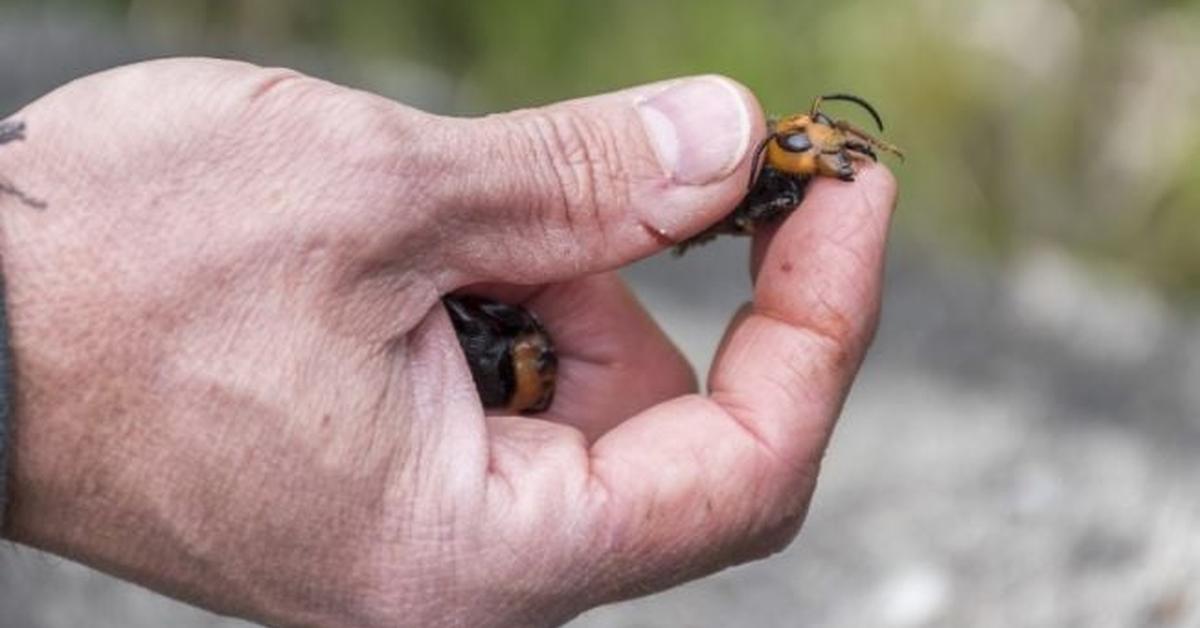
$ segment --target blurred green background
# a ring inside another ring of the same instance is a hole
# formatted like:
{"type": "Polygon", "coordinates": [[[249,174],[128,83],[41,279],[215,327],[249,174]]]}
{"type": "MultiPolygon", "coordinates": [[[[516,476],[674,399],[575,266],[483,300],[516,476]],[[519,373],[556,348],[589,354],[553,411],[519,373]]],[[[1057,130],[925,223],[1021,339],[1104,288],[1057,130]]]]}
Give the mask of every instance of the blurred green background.
{"type": "Polygon", "coordinates": [[[446,113],[473,114],[532,105],[680,75],[718,71],[744,82],[758,95],[769,114],[802,110],[816,94],[833,90],[858,93],[876,104],[889,124],[888,137],[907,150],[912,159],[895,169],[903,185],[900,233],[923,248],[953,255],[984,255],[1002,262],[1040,245],[1062,245],[1093,268],[1122,274],[1188,303],[1200,293],[1200,140],[1200,5],[1183,0],[918,0],[913,2],[773,0],[726,2],[573,2],[558,0],[367,0],[358,2],[259,0],[97,0],[61,4],[73,11],[86,9],[174,50],[241,55],[270,64],[280,49],[311,49],[315,58],[336,58],[332,77],[446,113]]]}

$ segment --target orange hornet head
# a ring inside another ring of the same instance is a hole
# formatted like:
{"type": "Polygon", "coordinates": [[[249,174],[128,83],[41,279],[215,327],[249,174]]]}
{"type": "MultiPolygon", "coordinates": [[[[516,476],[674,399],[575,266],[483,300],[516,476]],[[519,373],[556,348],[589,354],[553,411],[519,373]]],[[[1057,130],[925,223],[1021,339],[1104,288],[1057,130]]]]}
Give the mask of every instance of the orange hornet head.
{"type": "Polygon", "coordinates": [[[883,124],[876,110],[862,98],[846,94],[831,94],[816,98],[808,113],[791,115],[771,123],[769,134],[757,148],[751,178],[751,188],[759,168],[759,161],[765,150],[765,164],[779,171],[798,177],[827,176],[851,182],[854,177],[853,161],[865,159],[877,160],[875,150],[889,152],[903,159],[903,152],[897,147],[878,138],[843,120],[833,120],[819,110],[824,101],[838,100],[852,102],[861,106],[868,111],[882,132],[883,124]]]}

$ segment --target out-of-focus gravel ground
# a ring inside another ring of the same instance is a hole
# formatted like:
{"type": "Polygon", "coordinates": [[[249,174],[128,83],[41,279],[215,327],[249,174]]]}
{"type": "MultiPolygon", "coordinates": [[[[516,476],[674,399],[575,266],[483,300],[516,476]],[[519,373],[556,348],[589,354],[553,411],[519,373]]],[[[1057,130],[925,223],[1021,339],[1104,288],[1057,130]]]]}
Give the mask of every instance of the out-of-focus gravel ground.
{"type": "MultiPolygon", "coordinates": [[[[1033,250],[1009,268],[956,267],[897,241],[892,248],[882,328],[842,418],[806,528],[789,551],[657,596],[592,611],[571,624],[574,628],[759,627],[1162,627],[1200,624],[1200,326],[1136,287],[1094,278],[1053,248],[1033,250]]],[[[62,560],[12,545],[0,548],[0,628],[245,626],[243,622],[216,617],[62,560]]],[[[66,14],[0,11],[0,116],[72,76],[155,54],[159,50],[66,14]]],[[[703,372],[728,316],[748,294],[743,241],[708,246],[679,261],[663,255],[638,265],[626,273],[647,304],[703,372]]],[[[437,77],[399,72],[387,80],[401,96],[410,85],[426,86],[412,102],[437,106],[437,77]]],[[[336,77],[337,63],[299,51],[283,62],[336,77]]]]}

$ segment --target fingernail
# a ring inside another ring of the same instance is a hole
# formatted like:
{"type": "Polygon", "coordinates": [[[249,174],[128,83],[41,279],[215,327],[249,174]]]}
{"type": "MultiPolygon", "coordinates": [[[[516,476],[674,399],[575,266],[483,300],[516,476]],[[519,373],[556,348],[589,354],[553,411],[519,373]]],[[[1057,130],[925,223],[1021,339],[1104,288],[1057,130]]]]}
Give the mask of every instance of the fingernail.
{"type": "Polygon", "coordinates": [[[751,116],[744,99],[735,85],[729,81],[718,77],[702,77],[683,81],[638,103],[637,107],[649,138],[664,170],[677,183],[693,185],[707,184],[728,176],[740,163],[748,150],[751,116]]]}

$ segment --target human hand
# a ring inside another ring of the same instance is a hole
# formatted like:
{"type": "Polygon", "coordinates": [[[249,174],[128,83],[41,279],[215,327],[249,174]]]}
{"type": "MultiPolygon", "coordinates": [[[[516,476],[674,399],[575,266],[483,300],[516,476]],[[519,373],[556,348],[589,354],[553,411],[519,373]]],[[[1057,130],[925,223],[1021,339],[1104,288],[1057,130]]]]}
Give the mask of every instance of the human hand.
{"type": "Polygon", "coordinates": [[[76,81],[14,115],[27,124],[27,140],[0,149],[0,171],[22,194],[0,193],[0,247],[9,303],[17,392],[8,537],[76,559],[208,608],[271,623],[334,626],[538,625],[560,622],[596,604],[660,589],[784,547],[801,525],[829,434],[876,324],[885,233],[896,188],[884,167],[868,167],[854,184],[818,180],[791,219],[755,242],[755,301],[734,318],[709,375],[709,394],[697,396],[690,368],[612,270],[697,232],[734,206],[746,188],[750,150],[764,128],[754,97],[727,80],[708,76],[474,120],[441,118],[293,73],[212,60],[171,60],[131,66],[76,81]],[[561,377],[552,411],[538,417],[484,416],[439,296],[463,288],[522,303],[539,315],[557,342],[561,377]]]}

